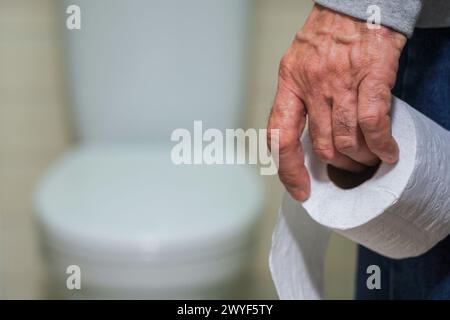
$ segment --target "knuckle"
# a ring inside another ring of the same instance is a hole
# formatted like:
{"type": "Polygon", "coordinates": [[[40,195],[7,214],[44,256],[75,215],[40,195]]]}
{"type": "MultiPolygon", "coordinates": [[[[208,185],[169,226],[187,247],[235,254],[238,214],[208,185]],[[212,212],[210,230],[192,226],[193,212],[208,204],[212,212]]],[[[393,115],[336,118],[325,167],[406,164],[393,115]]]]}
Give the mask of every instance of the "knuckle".
{"type": "MultiPolygon", "coordinates": [[[[280,136],[279,131],[281,131],[277,128],[272,127],[269,125],[267,129],[266,136],[266,142],[269,150],[271,151],[272,146],[278,148],[279,150],[280,146],[280,136]]],[[[285,148],[287,147],[285,146],[284,146],[285,148]]]]}
{"type": "Polygon", "coordinates": [[[380,126],[380,121],[381,119],[378,113],[372,112],[363,112],[359,117],[358,122],[360,126],[363,131],[368,131],[370,132],[377,131],[380,126]]]}
{"type": "MultiPolygon", "coordinates": [[[[288,135],[286,136],[285,136],[278,141],[278,150],[280,155],[284,154],[292,150],[293,146],[296,146],[297,140],[297,138],[292,138],[292,136],[288,135]]],[[[271,140],[271,144],[273,141],[274,140],[271,140]]]]}
{"type": "Polygon", "coordinates": [[[358,146],[357,142],[353,138],[346,136],[336,136],[334,139],[336,149],[340,152],[343,153],[356,153],[358,150],[358,146]]]}
{"type": "Polygon", "coordinates": [[[271,146],[276,146],[280,155],[286,154],[295,148],[299,143],[299,137],[291,132],[277,128],[269,126],[267,132],[267,143],[270,149],[271,146]]]}
{"type": "Polygon", "coordinates": [[[284,186],[289,190],[295,189],[298,185],[299,182],[296,180],[296,176],[293,173],[285,171],[280,171],[279,173],[279,177],[284,186]]]}
{"type": "Polygon", "coordinates": [[[386,83],[379,81],[369,81],[366,83],[367,97],[367,103],[369,104],[383,102],[389,102],[391,95],[389,87],[386,83]]]}
{"type": "Polygon", "coordinates": [[[375,155],[380,155],[382,154],[384,149],[381,147],[381,143],[380,142],[375,140],[376,141],[370,141],[372,142],[368,143],[368,146],[372,153],[377,154],[375,155]]]}
{"type": "Polygon", "coordinates": [[[356,117],[349,114],[350,111],[345,108],[341,107],[334,109],[333,115],[334,119],[333,119],[336,126],[339,131],[342,131],[349,134],[355,131],[356,127],[355,123],[357,119],[351,119],[356,117]]]}
{"type": "Polygon", "coordinates": [[[322,162],[328,163],[332,162],[335,158],[335,153],[333,149],[331,148],[327,148],[313,147],[313,151],[322,162]]]}
{"type": "Polygon", "coordinates": [[[309,39],[310,41],[310,37],[307,32],[303,29],[303,28],[296,32],[294,39],[297,42],[303,43],[308,42],[309,39]]]}
{"type": "Polygon", "coordinates": [[[380,138],[375,138],[377,139],[372,139],[368,144],[371,150],[375,153],[383,153],[383,151],[388,149],[389,146],[387,141],[384,141],[384,140],[380,138]]]}
{"type": "Polygon", "coordinates": [[[282,58],[280,61],[279,66],[279,70],[278,74],[279,78],[286,81],[290,79],[292,75],[291,66],[291,60],[290,55],[286,53],[282,58]]]}

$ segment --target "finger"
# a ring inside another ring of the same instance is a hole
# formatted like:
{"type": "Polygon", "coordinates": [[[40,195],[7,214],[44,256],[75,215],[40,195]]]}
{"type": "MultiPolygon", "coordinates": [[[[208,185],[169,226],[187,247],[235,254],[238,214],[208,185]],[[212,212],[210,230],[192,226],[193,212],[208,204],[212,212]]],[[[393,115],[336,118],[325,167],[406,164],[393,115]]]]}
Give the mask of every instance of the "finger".
{"type": "Polygon", "coordinates": [[[358,162],[368,166],[376,165],[379,161],[379,159],[375,154],[371,152],[366,143],[359,127],[357,118],[358,114],[357,107],[357,96],[356,92],[348,92],[337,95],[340,97],[333,100],[332,117],[332,127],[334,144],[338,152],[345,155],[358,162]]]}
{"type": "Polygon", "coordinates": [[[359,86],[358,97],[358,123],[363,133],[366,142],[370,150],[375,154],[383,161],[389,163],[394,163],[398,160],[399,152],[398,146],[391,133],[391,120],[389,115],[391,104],[391,95],[390,86],[377,79],[365,78],[359,86]]]}
{"type": "Polygon", "coordinates": [[[272,133],[277,129],[279,130],[278,157],[279,170],[278,172],[280,179],[293,198],[302,201],[306,200],[310,193],[310,181],[308,173],[304,163],[304,155],[299,138],[304,129],[306,119],[305,110],[301,101],[291,90],[280,84],[278,89],[268,125],[268,143],[270,148],[274,136],[272,133]]]}
{"type": "Polygon", "coordinates": [[[332,131],[331,107],[324,98],[323,99],[315,100],[316,106],[307,106],[308,114],[309,132],[312,144],[312,148],[313,150],[320,160],[326,163],[345,170],[354,171],[362,171],[365,167],[349,157],[338,152],[334,145],[332,131]]]}

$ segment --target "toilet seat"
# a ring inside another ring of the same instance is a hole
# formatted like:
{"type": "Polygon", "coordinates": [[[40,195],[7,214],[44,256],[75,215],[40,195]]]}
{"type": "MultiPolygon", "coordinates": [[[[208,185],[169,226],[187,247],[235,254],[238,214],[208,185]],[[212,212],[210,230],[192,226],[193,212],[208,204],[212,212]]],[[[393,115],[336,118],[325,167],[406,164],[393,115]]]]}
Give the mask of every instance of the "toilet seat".
{"type": "Polygon", "coordinates": [[[37,190],[35,198],[38,222],[44,231],[46,244],[56,251],[70,254],[86,261],[118,261],[122,264],[135,264],[137,260],[164,265],[182,263],[219,255],[238,250],[245,242],[250,228],[258,217],[263,198],[262,184],[256,170],[243,166],[218,165],[214,166],[174,165],[170,158],[170,146],[161,144],[143,145],[90,145],[80,146],[67,154],[48,171],[37,190]]]}

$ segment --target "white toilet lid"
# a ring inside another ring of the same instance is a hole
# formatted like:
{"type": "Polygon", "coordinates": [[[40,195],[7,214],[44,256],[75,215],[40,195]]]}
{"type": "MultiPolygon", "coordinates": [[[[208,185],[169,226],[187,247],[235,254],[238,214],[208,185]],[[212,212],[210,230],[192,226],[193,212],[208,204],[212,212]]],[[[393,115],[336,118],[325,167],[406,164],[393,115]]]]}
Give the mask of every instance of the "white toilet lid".
{"type": "Polygon", "coordinates": [[[48,244],[62,251],[78,250],[81,255],[101,255],[105,258],[117,258],[118,253],[135,258],[136,250],[147,260],[184,256],[191,257],[195,250],[198,255],[239,246],[260,213],[263,196],[262,182],[256,169],[241,165],[173,165],[170,156],[170,146],[157,145],[121,146],[81,146],[67,155],[48,171],[36,193],[36,203],[38,219],[44,231],[48,244]]]}

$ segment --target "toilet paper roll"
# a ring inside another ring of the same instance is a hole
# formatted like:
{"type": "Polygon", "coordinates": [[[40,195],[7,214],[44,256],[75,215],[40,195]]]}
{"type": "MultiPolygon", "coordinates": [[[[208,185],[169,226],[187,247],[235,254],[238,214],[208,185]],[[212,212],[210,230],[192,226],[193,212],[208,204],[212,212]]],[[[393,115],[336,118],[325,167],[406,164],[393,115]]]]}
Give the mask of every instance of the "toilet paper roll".
{"type": "Polygon", "coordinates": [[[450,133],[399,99],[394,98],[392,105],[392,133],[400,148],[400,159],[395,165],[381,164],[372,177],[357,176],[353,179],[349,176],[340,177],[318,160],[312,151],[309,137],[306,132],[302,139],[305,152],[305,163],[310,173],[312,194],[310,198],[302,204],[285,194],[279,214],[278,222],[273,235],[271,252],[269,261],[272,274],[279,296],[283,299],[321,299],[323,283],[322,277],[324,259],[330,233],[334,231],[385,256],[393,258],[403,258],[416,256],[426,252],[450,233],[450,133]],[[365,181],[357,181],[361,178],[369,179],[365,181]]]}

